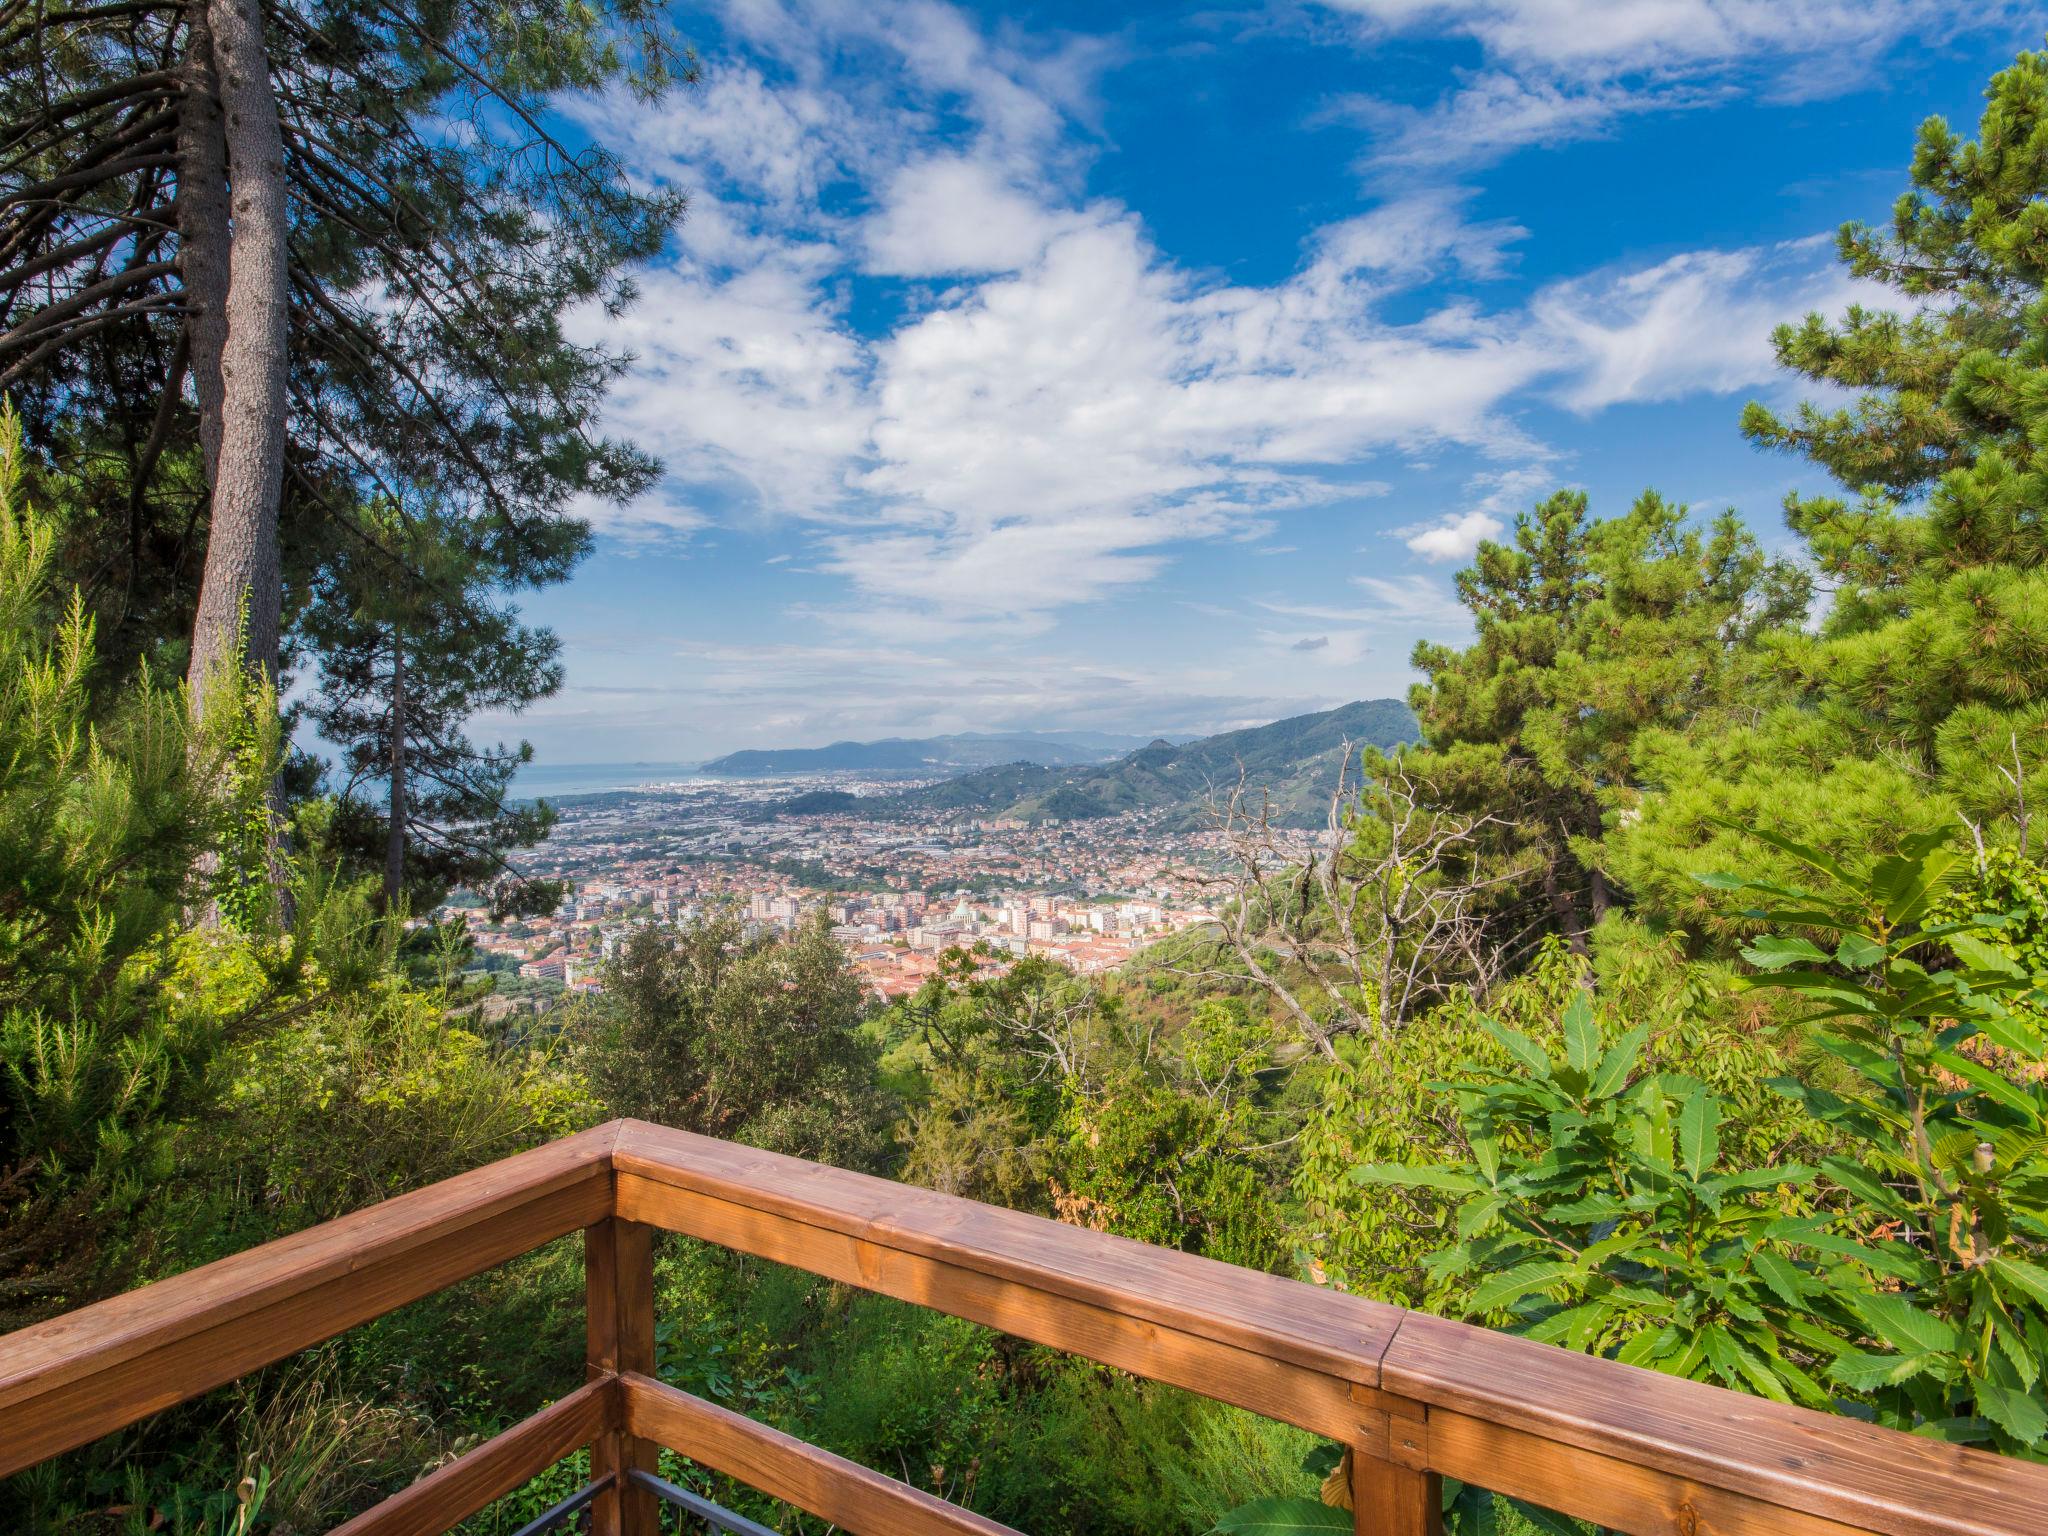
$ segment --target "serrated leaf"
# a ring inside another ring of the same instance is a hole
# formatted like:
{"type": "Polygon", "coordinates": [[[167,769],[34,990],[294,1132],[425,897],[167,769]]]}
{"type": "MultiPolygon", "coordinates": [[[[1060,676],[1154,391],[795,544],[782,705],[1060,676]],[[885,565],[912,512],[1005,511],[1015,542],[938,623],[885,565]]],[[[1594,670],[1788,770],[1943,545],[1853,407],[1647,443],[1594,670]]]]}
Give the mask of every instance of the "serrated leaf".
{"type": "Polygon", "coordinates": [[[1457,1194],[1476,1194],[1484,1187],[1475,1175],[1452,1168],[1435,1165],[1368,1164],[1354,1167],[1349,1176],[1354,1183],[1429,1188],[1457,1194]]]}
{"type": "Polygon", "coordinates": [[[1490,1020],[1481,1020],[1482,1027],[1496,1040],[1527,1070],[1540,1078],[1546,1079],[1550,1076],[1551,1064],[1546,1054],[1536,1042],[1526,1035],[1490,1020]]]}
{"type": "Polygon", "coordinates": [[[2024,1445],[2033,1446],[2048,1434],[2048,1409],[2032,1394],[1984,1379],[1973,1379],[1977,1406],[1983,1415],[2024,1445]]]}
{"type": "Polygon", "coordinates": [[[1570,1275],[1573,1267],[1566,1263],[1554,1261],[1538,1261],[1522,1265],[1491,1278],[1474,1291],[1470,1305],[1473,1311],[1489,1311],[1506,1305],[1570,1275]]]}
{"type": "Polygon", "coordinates": [[[1606,1098],[1621,1090],[1636,1067],[1649,1035],[1648,1026],[1637,1026],[1620,1037],[1603,1055],[1594,1071],[1588,1091],[1589,1097],[1596,1099],[1606,1098]]]}
{"type": "Polygon", "coordinates": [[[1769,935],[1758,938],[1740,951],[1743,957],[1760,970],[1777,971],[1795,964],[1827,964],[1831,957],[1816,945],[1803,937],[1784,935],[1769,935]]]}
{"type": "Polygon", "coordinates": [[[1599,1054],[1601,1041],[1590,994],[1583,990],[1576,993],[1564,1011],[1562,1022],[1567,1061],[1570,1066],[1581,1073],[1591,1073],[1599,1054]]]}
{"type": "Polygon", "coordinates": [[[2024,977],[2027,973],[2011,956],[1974,933],[1959,932],[1949,936],[1946,942],[1949,949],[1962,964],[1970,969],[2007,977],[2024,977]]]}
{"type": "Polygon", "coordinates": [[[1718,1132],[1721,1110],[1718,1100],[1707,1090],[1699,1089],[1685,1101],[1680,1113],[1678,1136],[1679,1154],[1688,1171],[1697,1180],[1718,1159],[1718,1132]]]}
{"type": "Polygon", "coordinates": [[[1296,1497],[1269,1497],[1251,1501],[1223,1515],[1211,1529],[1210,1536],[1303,1536],[1307,1533],[1334,1532],[1349,1536],[1355,1526],[1352,1513],[1310,1498],[1296,1497]]]}
{"type": "Polygon", "coordinates": [[[1968,866],[1964,855],[1951,843],[1945,842],[1921,852],[1908,851],[1877,860],[1870,869],[1869,888],[1883,908],[1887,921],[1897,928],[1916,921],[1938,897],[1960,878],[1968,866]]]}
{"type": "Polygon", "coordinates": [[[1916,1307],[1904,1297],[1895,1293],[1865,1293],[1852,1296],[1851,1301],[1857,1313],[1874,1333],[1903,1354],[1954,1353],[1959,1338],[1953,1325],[1916,1307]]]}
{"type": "Polygon", "coordinates": [[[1988,1265],[2001,1289],[2015,1291],[2031,1300],[2038,1306],[2048,1310],[2048,1271],[2027,1261],[2003,1255],[1991,1258],[1988,1265]]]}
{"type": "Polygon", "coordinates": [[[1751,1255],[1751,1266],[1773,1293],[1789,1308],[1795,1311],[1805,1310],[1806,1278],[1799,1268],[1780,1255],[1767,1250],[1758,1250],[1751,1255]]]}
{"type": "Polygon", "coordinates": [[[2034,1098],[2025,1091],[1988,1067],[1955,1051],[1944,1049],[1933,1052],[1933,1060],[1946,1070],[1969,1082],[1992,1099],[2025,1115],[2037,1108],[2034,1098]]]}
{"type": "Polygon", "coordinates": [[[1468,1241],[1480,1233],[1488,1222],[1507,1204],[1506,1198],[1496,1194],[1490,1194],[1479,1199],[1467,1202],[1458,1209],[1455,1222],[1458,1235],[1461,1239],[1468,1241]]]}
{"type": "Polygon", "coordinates": [[[1852,932],[1844,934],[1834,954],[1835,962],[1847,970],[1868,970],[1881,964],[1888,954],[1885,945],[1865,934],[1852,932]]]}
{"type": "Polygon", "coordinates": [[[1852,1391],[1870,1391],[1886,1384],[1899,1362],[1899,1356],[1875,1354],[1863,1351],[1844,1351],[1831,1362],[1827,1374],[1833,1380],[1852,1391]]]}

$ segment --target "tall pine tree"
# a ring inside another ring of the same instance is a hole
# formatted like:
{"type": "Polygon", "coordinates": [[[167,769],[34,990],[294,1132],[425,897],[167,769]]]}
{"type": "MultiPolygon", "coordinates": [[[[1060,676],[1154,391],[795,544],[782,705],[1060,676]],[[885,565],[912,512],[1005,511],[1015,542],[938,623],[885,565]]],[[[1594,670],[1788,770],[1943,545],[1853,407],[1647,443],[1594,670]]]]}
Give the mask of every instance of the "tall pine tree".
{"type": "Polygon", "coordinates": [[[1701,526],[1652,491],[1613,520],[1591,521],[1585,494],[1566,490],[1519,517],[1509,543],[1484,543],[1457,585],[1478,634],[1464,649],[1424,642],[1412,658],[1426,678],[1411,694],[1425,741],[1401,763],[1435,806],[1491,818],[1484,857],[1496,869],[1519,869],[1522,878],[1501,890],[1498,937],[1517,944],[1538,930],[1559,933],[1584,954],[1590,931],[1621,896],[1605,849],[1609,827],[1639,810],[1642,775],[1638,742],[1657,727],[1675,727],[1746,694],[1757,638],[1802,613],[1808,588],[1796,568],[1766,557],[1732,513],[1701,526]]]}
{"type": "Polygon", "coordinates": [[[1919,130],[1910,182],[1886,232],[1851,223],[1840,234],[1841,256],[1858,275],[1890,283],[1904,301],[1898,314],[1855,308],[1837,323],[1816,315],[1776,333],[1779,360],[1808,379],[1858,391],[1848,407],[1804,407],[1788,420],[1753,404],[1742,422],[1754,442],[1806,456],[1838,479],[1848,494],[1792,495],[1785,509],[1828,598],[1817,631],[1777,637],[1769,656],[1775,691],[1649,744],[1652,773],[1664,787],[1625,838],[1620,861],[1666,920],[1695,932],[1717,924],[1720,903],[1689,878],[1699,868],[1768,868],[1776,855],[1726,823],[1753,825],[1859,858],[1931,823],[1967,820],[1993,838],[2016,838],[2048,792],[2048,294],[2048,55],[2025,54],[1991,81],[1975,141],[1933,118],[1919,130]]]}
{"type": "Polygon", "coordinates": [[[530,745],[477,745],[466,726],[478,711],[516,712],[560,687],[559,641],[551,632],[522,625],[510,604],[494,596],[503,574],[466,544],[467,530],[426,513],[403,518],[387,507],[360,514],[381,530],[375,545],[329,562],[317,580],[303,628],[319,658],[319,682],[307,706],[308,717],[339,756],[336,812],[328,835],[351,866],[380,872],[386,907],[405,899],[416,911],[432,907],[455,885],[485,893],[500,910],[531,912],[552,908],[560,892],[551,883],[522,877],[512,857],[546,837],[555,818],[546,803],[513,801],[512,778],[531,757],[530,745]]]}

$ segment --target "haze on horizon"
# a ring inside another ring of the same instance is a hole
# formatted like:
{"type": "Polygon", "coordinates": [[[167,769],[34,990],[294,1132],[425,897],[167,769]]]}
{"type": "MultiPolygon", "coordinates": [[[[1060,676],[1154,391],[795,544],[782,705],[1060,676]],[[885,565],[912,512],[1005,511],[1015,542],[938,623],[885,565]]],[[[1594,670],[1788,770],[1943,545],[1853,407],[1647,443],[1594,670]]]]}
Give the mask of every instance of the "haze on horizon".
{"type": "Polygon", "coordinates": [[[636,174],[690,191],[690,214],[623,319],[588,316],[637,354],[606,419],[667,462],[660,488],[629,507],[593,506],[599,550],[569,585],[534,595],[527,611],[564,635],[567,686],[522,717],[481,718],[479,735],[527,736],[554,763],[696,762],[738,749],[1017,729],[1203,734],[1405,691],[1413,642],[1466,632],[1450,578],[1475,547],[1551,488],[1583,486],[1605,516],[1651,485],[1705,513],[1733,505],[1775,546],[1784,494],[1821,485],[1811,468],[1750,450],[1735,430],[1742,401],[1796,396],[1770,362],[1771,325],[1857,297],[1832,255],[1839,222],[1884,217],[1921,118],[1974,122],[1983,79],[2043,31],[2039,6],[1811,1],[1609,0],[1598,26],[1556,27],[1546,0],[1332,0],[1201,13],[1146,6],[1105,30],[1098,7],[949,5],[933,0],[718,0],[677,10],[702,59],[703,81],[654,113],[628,100],[561,103],[582,129],[623,148],[636,174]]]}

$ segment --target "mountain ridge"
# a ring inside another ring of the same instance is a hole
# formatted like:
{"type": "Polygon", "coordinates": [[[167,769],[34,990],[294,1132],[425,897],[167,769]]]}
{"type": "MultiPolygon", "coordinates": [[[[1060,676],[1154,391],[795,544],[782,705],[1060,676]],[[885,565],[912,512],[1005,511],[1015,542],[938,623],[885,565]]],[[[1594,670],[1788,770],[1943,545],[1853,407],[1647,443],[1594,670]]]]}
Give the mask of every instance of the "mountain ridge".
{"type": "Polygon", "coordinates": [[[1398,699],[1354,701],[1337,708],[1178,743],[1159,738],[1111,762],[1085,765],[1047,765],[1020,761],[980,768],[922,788],[870,799],[863,804],[874,815],[958,812],[1031,821],[1092,819],[1137,810],[1169,808],[1189,823],[1204,817],[1213,798],[1227,793],[1242,771],[1247,784],[1267,794],[1275,822],[1288,826],[1321,825],[1344,748],[1391,747],[1417,739],[1419,732],[1413,713],[1398,699]]]}
{"type": "Polygon", "coordinates": [[[845,740],[814,748],[742,749],[701,764],[699,771],[724,777],[772,777],[817,773],[865,771],[910,774],[961,772],[1019,761],[1063,768],[1109,762],[1160,738],[1092,731],[1016,732],[964,732],[923,738],[889,737],[871,741],[845,740]]]}

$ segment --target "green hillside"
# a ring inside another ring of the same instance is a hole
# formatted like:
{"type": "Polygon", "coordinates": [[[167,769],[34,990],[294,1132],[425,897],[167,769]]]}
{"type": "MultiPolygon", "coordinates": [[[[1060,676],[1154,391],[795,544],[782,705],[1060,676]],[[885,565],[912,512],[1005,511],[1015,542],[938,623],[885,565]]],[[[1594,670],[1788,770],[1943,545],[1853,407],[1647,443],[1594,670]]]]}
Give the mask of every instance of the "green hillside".
{"type": "Polygon", "coordinates": [[[1416,739],[1413,713],[1399,700],[1382,698],[1173,745],[1159,740],[1109,764],[1063,768],[1015,762],[966,774],[945,782],[873,803],[878,813],[950,811],[1031,819],[1081,820],[1143,809],[1178,808],[1191,823],[1206,815],[1213,799],[1225,795],[1240,777],[1271,796],[1277,820],[1290,825],[1320,824],[1344,747],[1389,746],[1416,739]]]}

